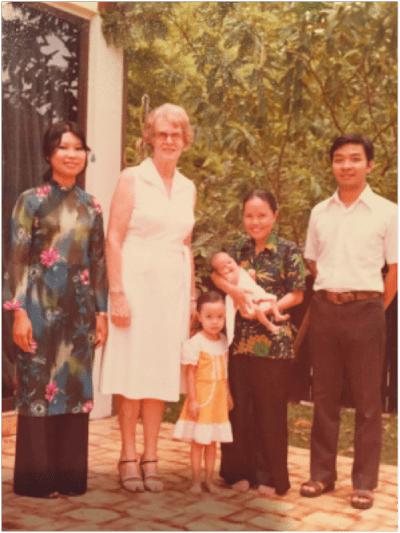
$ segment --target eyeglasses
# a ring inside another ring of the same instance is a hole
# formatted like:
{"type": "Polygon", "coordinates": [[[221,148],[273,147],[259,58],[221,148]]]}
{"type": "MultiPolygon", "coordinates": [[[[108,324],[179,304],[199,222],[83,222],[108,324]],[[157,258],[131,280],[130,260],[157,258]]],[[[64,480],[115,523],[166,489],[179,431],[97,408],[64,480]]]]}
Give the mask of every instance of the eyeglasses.
{"type": "Polygon", "coordinates": [[[163,141],[167,141],[169,137],[170,137],[173,142],[176,142],[182,138],[182,133],[178,132],[169,133],[161,131],[159,131],[155,133],[155,135],[159,140],[163,141]]]}

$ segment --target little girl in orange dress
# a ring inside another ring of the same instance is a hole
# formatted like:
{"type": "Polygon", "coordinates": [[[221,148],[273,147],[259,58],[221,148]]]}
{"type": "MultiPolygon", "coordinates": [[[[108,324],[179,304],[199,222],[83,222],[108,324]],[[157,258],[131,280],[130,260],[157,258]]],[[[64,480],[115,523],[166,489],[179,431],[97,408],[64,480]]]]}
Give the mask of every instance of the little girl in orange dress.
{"type": "Polygon", "coordinates": [[[232,409],[233,403],[228,384],[227,371],[228,344],[226,338],[221,332],[225,323],[225,306],[223,296],[214,290],[203,294],[198,298],[197,305],[198,318],[202,326],[202,330],[184,343],[183,348],[181,363],[187,366],[187,397],[180,416],[174,429],[174,438],[180,440],[191,442],[191,453],[192,485],[189,491],[195,494],[201,494],[201,464],[204,449],[205,465],[205,486],[209,492],[216,492],[213,477],[216,455],[216,442],[232,442],[232,431],[227,412],[232,409]]]}

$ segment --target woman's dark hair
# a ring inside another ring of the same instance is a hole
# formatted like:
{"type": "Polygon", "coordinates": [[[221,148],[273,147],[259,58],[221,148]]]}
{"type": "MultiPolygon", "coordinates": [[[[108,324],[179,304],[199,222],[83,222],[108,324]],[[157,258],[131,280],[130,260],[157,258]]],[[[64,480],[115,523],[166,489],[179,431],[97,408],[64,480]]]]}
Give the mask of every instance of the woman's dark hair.
{"type": "MultiPolygon", "coordinates": [[[[43,140],[43,153],[46,160],[48,162],[53,153],[60,145],[63,133],[70,132],[79,138],[87,154],[90,150],[86,143],[85,135],[79,126],[75,122],[69,121],[61,121],[50,126],[45,132],[43,140]]],[[[52,174],[52,169],[51,167],[45,172],[43,177],[44,181],[50,181],[52,174]]],[[[87,164],[87,160],[84,168],[81,174],[85,171],[87,164]]]]}
{"type": "Polygon", "coordinates": [[[275,198],[271,192],[265,189],[259,188],[251,191],[246,195],[243,201],[243,210],[244,210],[246,203],[251,200],[255,198],[259,198],[267,203],[271,209],[274,214],[277,210],[277,204],[275,198]]]}
{"type": "Polygon", "coordinates": [[[220,292],[213,290],[211,291],[205,292],[200,295],[197,300],[197,312],[200,313],[201,311],[202,306],[207,303],[212,303],[221,301],[224,302],[224,298],[220,292]]]}
{"type": "Polygon", "coordinates": [[[333,156],[335,151],[342,146],[348,144],[357,144],[363,146],[368,163],[374,159],[374,149],[373,142],[367,137],[359,134],[353,133],[347,133],[335,139],[331,147],[330,152],[330,158],[333,162],[333,156]]]}

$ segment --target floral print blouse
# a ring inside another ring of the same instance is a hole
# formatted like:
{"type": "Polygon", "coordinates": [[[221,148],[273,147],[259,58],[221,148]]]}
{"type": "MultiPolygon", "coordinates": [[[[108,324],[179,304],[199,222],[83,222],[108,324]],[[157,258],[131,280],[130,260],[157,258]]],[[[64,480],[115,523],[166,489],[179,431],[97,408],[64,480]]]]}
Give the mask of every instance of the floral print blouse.
{"type": "Polygon", "coordinates": [[[96,320],[96,312],[107,311],[107,285],[104,246],[103,218],[100,206],[93,197],[75,185],[66,189],[53,180],[48,185],[28,190],[21,194],[13,211],[11,259],[5,277],[4,290],[5,302],[3,307],[11,311],[21,309],[26,311],[32,324],[33,340],[30,353],[19,351],[17,357],[17,378],[16,407],[19,414],[30,416],[42,416],[72,413],[88,413],[93,407],[92,366],[94,351],[96,320]]]}
{"type": "MultiPolygon", "coordinates": [[[[300,250],[294,243],[279,237],[272,231],[266,242],[266,246],[264,250],[256,254],[254,239],[245,236],[239,240],[227,251],[244,270],[254,269],[256,273],[256,281],[265,291],[276,295],[278,300],[288,293],[305,289],[304,266],[300,250]]],[[[252,320],[243,318],[238,311],[236,315],[234,337],[232,345],[232,355],[249,355],[263,357],[289,359],[294,357],[292,346],[292,332],[289,320],[275,324],[283,326],[277,335],[273,334],[256,319],[252,320]]],[[[273,321],[273,315],[268,315],[269,320],[273,321]]]]}

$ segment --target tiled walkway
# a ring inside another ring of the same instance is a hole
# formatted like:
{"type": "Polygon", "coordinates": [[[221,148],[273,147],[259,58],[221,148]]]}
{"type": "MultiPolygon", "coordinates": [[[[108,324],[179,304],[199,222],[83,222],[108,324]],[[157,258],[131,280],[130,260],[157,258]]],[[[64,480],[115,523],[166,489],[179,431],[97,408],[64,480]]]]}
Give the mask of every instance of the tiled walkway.
{"type": "MultiPolygon", "coordinates": [[[[338,457],[338,480],[335,491],[314,499],[299,497],[300,483],[308,478],[308,450],[293,448],[289,449],[289,465],[292,487],[284,497],[260,497],[254,489],[245,494],[237,494],[219,480],[220,490],[218,495],[203,494],[198,497],[187,493],[190,482],[189,455],[189,445],[171,440],[173,425],[164,423],[161,430],[159,456],[161,473],[165,482],[165,491],[160,494],[145,493],[133,495],[122,489],[119,484],[116,472],[120,444],[117,420],[112,418],[90,421],[89,490],[85,495],[78,497],[60,497],[54,501],[15,496],[12,491],[12,471],[14,458],[15,436],[2,438],[3,450],[2,470],[3,474],[3,531],[21,530],[32,531],[226,531],[397,531],[398,522],[397,507],[397,467],[381,465],[379,486],[375,493],[374,507],[366,511],[354,510],[349,504],[351,459],[338,457]]],[[[141,425],[139,443],[142,444],[141,425]]]]}

